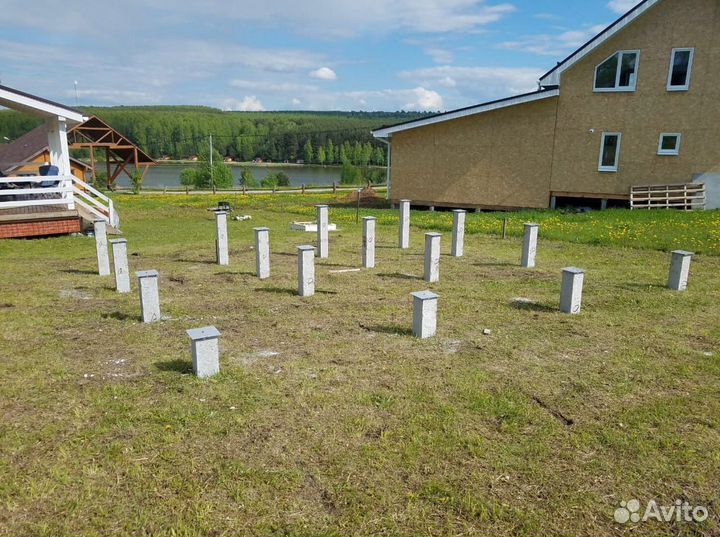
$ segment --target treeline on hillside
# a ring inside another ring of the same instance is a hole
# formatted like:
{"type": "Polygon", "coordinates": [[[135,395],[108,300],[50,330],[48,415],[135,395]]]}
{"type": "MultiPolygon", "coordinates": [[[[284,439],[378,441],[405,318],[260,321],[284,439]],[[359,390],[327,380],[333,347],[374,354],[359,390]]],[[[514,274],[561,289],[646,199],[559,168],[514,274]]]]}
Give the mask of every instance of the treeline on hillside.
{"type": "MultiPolygon", "coordinates": [[[[81,108],[86,115],[95,115],[126,136],[154,158],[183,159],[201,154],[213,135],[213,146],[222,156],[241,161],[263,160],[277,162],[302,160],[309,163],[338,164],[349,162],[356,165],[385,164],[385,146],[370,135],[372,129],[417,118],[425,114],[408,112],[226,112],[206,107],[159,106],[155,107],[139,107],[81,108]]],[[[5,136],[12,140],[39,124],[38,119],[11,111],[1,111],[0,116],[0,139],[5,136]]]]}

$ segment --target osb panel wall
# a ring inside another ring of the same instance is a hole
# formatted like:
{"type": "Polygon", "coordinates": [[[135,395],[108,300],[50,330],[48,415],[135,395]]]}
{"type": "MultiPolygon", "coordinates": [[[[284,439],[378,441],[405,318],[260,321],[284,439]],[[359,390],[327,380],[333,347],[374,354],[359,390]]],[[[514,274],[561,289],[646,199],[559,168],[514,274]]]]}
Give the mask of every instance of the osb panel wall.
{"type": "Polygon", "coordinates": [[[694,174],[720,170],[720,37],[720,2],[716,0],[664,0],[565,73],[562,78],[559,102],[557,135],[551,186],[553,191],[619,194],[628,194],[632,185],[690,182],[694,174]],[[594,68],[617,50],[641,50],[636,92],[630,93],[593,93],[594,68]],[[686,92],[668,92],[666,88],[672,48],[696,47],[690,90],[686,92]],[[597,172],[602,131],[623,133],[618,173],[597,172]],[[681,156],[657,156],[657,150],[661,132],[682,132],[681,156]]]}
{"type": "Polygon", "coordinates": [[[549,98],[543,100],[488,112],[394,134],[392,140],[391,196],[394,201],[405,197],[421,204],[466,207],[548,207],[553,138],[557,98],[549,98]]]}

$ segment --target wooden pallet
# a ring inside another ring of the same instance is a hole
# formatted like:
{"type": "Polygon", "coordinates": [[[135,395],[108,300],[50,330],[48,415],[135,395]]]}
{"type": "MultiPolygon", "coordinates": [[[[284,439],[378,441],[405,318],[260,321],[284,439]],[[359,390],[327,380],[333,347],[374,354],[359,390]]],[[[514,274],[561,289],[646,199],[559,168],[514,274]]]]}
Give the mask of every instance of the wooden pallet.
{"type": "Polygon", "coordinates": [[[681,184],[636,186],[631,188],[631,197],[630,202],[632,210],[639,209],[665,209],[698,210],[704,210],[706,205],[706,192],[704,183],[685,183],[681,184]]]}

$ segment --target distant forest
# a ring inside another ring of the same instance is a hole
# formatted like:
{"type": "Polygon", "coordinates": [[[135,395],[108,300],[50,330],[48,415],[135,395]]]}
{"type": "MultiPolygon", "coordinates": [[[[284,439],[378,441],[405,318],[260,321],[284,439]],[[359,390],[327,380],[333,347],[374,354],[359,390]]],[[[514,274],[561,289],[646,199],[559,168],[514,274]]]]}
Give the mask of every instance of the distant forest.
{"type": "MultiPolygon", "coordinates": [[[[212,133],[214,147],[222,156],[241,161],[251,161],[257,158],[275,162],[303,160],[307,163],[338,164],[345,162],[360,166],[385,164],[385,146],[370,135],[372,129],[422,117],[427,114],[408,112],[227,112],[207,107],[181,106],[154,106],[150,107],[86,107],[80,109],[88,116],[95,115],[126,136],[154,158],[186,159],[200,153],[206,148],[212,133]]],[[[38,118],[3,109],[0,113],[0,143],[5,136],[12,141],[39,124],[38,118]]]]}

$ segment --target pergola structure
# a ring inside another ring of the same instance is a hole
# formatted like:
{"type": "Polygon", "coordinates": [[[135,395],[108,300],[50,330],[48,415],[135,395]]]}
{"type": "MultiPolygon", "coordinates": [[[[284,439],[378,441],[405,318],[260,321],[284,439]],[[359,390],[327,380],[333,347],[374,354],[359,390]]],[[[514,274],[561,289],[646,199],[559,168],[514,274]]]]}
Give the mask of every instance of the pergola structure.
{"type": "Polygon", "coordinates": [[[94,182],[96,177],[95,149],[105,149],[107,172],[107,186],[111,191],[113,183],[123,172],[132,180],[132,173],[128,167],[141,172],[143,179],[149,167],[157,164],[153,159],[123,135],[94,115],[82,123],[69,130],[67,135],[70,148],[75,149],[83,148],[89,149],[93,181],[94,182]]]}

